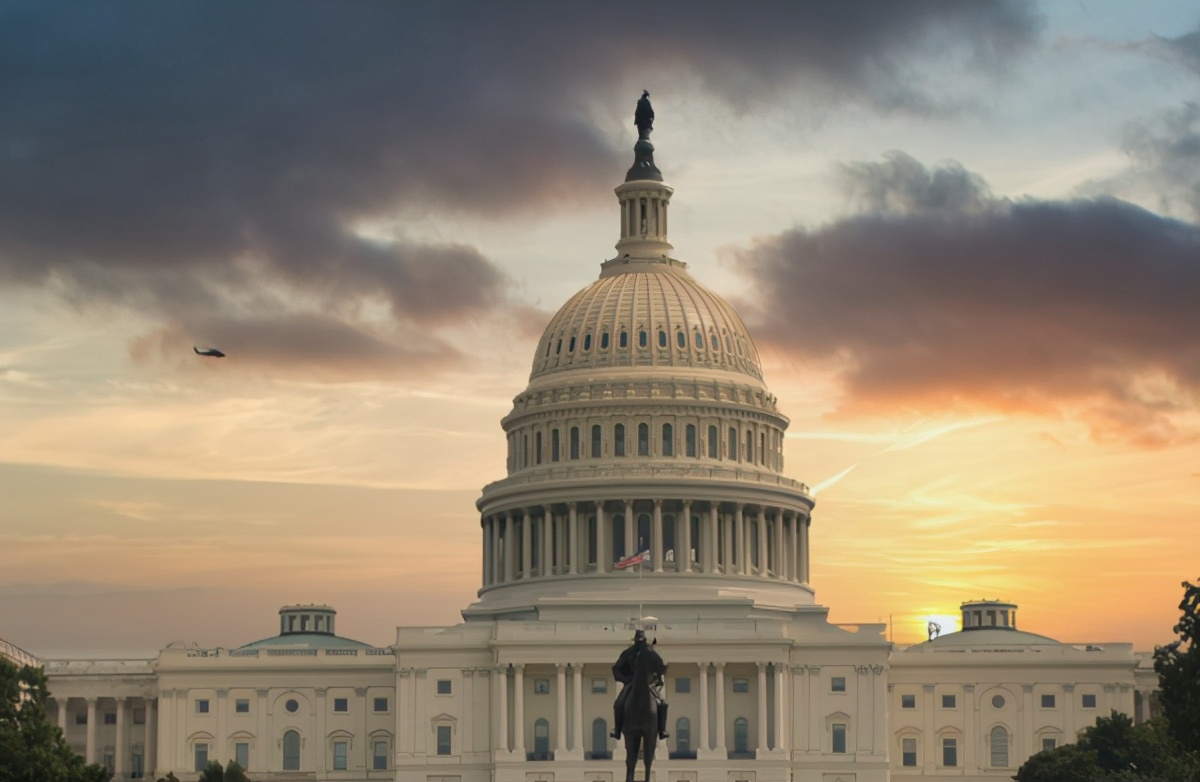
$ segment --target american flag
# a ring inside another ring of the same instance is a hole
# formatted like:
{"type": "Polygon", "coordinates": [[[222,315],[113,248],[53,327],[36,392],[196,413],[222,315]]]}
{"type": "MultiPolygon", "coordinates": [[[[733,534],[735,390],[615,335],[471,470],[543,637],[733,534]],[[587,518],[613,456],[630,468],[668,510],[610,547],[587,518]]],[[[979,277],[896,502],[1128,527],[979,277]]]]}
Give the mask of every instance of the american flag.
{"type": "Polygon", "coordinates": [[[623,559],[614,564],[614,568],[622,570],[629,568],[635,565],[642,564],[648,561],[650,554],[649,549],[623,559]]]}

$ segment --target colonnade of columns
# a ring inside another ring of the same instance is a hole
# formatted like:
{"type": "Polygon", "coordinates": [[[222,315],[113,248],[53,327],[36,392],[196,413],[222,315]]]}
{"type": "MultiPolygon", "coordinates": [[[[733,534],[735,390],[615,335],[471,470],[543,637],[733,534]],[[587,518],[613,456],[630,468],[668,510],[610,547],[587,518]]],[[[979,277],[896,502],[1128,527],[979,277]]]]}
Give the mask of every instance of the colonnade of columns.
{"type": "Polygon", "coordinates": [[[112,769],[115,779],[127,779],[132,775],[147,776],[152,772],[157,755],[156,740],[157,729],[156,710],[156,698],[114,696],[105,698],[89,695],[76,697],[67,696],[53,697],[57,707],[57,724],[69,741],[73,733],[72,716],[77,712],[70,709],[70,701],[84,701],[86,726],[85,733],[84,758],[90,763],[103,763],[106,759],[100,754],[101,748],[98,738],[98,728],[102,713],[114,713],[114,727],[112,769]],[[144,713],[144,735],[140,763],[134,763],[134,743],[131,739],[133,718],[132,712],[140,706],[144,713]],[[105,703],[105,711],[101,712],[99,705],[101,700],[112,702],[112,711],[105,703]]]}
{"type": "MultiPolygon", "coordinates": [[[[698,685],[698,713],[676,700],[670,710],[671,730],[675,730],[679,717],[697,721],[699,726],[690,729],[689,747],[698,759],[738,756],[738,752],[753,753],[759,757],[771,752],[787,752],[791,747],[791,724],[794,684],[790,671],[805,671],[805,667],[763,662],[737,667],[737,678],[743,677],[751,665],[757,665],[757,687],[754,691],[756,714],[730,714],[727,709],[727,694],[730,679],[725,662],[673,663],[671,675],[687,673],[698,685]],[[734,716],[755,717],[754,742],[739,748],[727,732],[734,716]]],[[[493,744],[498,754],[538,760],[582,758],[588,753],[607,752],[607,740],[602,750],[585,742],[584,726],[601,717],[606,723],[605,731],[611,729],[611,703],[617,692],[606,692],[601,713],[594,713],[594,702],[585,717],[584,684],[585,666],[582,662],[553,663],[555,705],[553,728],[550,733],[552,756],[538,757],[526,735],[531,716],[525,709],[526,678],[547,675],[547,665],[502,664],[491,669],[494,728],[493,744]]],[[[807,742],[802,740],[800,748],[807,749],[807,742]]]]}
{"type": "Polygon", "coordinates": [[[611,572],[618,560],[649,549],[653,572],[696,573],[755,576],[796,583],[809,582],[809,518],[806,513],[781,507],[707,501],[640,499],[558,503],[515,508],[482,517],[483,555],[482,582],[485,588],[529,579],[611,572]]]}

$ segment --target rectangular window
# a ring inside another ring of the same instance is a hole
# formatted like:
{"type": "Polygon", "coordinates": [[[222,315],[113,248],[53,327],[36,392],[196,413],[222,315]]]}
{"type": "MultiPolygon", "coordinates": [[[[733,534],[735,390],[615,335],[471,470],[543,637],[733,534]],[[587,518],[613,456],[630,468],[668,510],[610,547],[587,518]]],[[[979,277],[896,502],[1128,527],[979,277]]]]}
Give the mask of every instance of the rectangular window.
{"type": "Polygon", "coordinates": [[[915,709],[916,696],[912,694],[901,694],[901,709],[915,709]]]}
{"type": "Polygon", "coordinates": [[[642,423],[638,425],[638,456],[649,456],[649,428],[647,423],[642,423]]]}
{"type": "Polygon", "coordinates": [[[373,770],[384,770],[388,769],[388,741],[375,741],[373,744],[373,770]]]}
{"type": "Polygon", "coordinates": [[[1047,751],[1056,749],[1057,743],[1056,738],[1041,738],[1041,747],[1042,751],[1047,751]]]}
{"type": "Polygon", "coordinates": [[[594,693],[603,693],[607,692],[607,680],[602,678],[593,678],[591,681],[591,691],[594,693]]]}
{"type": "Polygon", "coordinates": [[[616,424],[614,428],[614,455],[618,457],[625,457],[625,428],[623,424],[616,424]]]}
{"type": "Polygon", "coordinates": [[[749,680],[744,678],[732,678],[732,693],[747,693],[750,691],[749,684],[749,680]]]}
{"type": "Polygon", "coordinates": [[[235,713],[249,713],[250,709],[250,703],[248,699],[235,699],[235,713]]]}
{"type": "Polygon", "coordinates": [[[209,745],[206,743],[198,743],[194,745],[194,771],[202,772],[207,765],[208,761],[208,755],[209,745]]]}
{"type": "Polygon", "coordinates": [[[249,743],[242,742],[235,744],[235,762],[244,770],[249,768],[249,743]]]}
{"type": "Polygon", "coordinates": [[[718,459],[719,441],[717,426],[708,426],[708,441],[707,445],[708,449],[708,458],[718,459]]]}
{"type": "Polygon", "coordinates": [[[580,436],[578,427],[571,427],[569,433],[569,449],[570,459],[575,460],[580,459],[580,436]]]}
{"type": "Polygon", "coordinates": [[[387,712],[389,707],[389,699],[386,697],[374,697],[373,711],[377,713],[387,712]]]}
{"type": "Polygon", "coordinates": [[[685,437],[686,457],[697,457],[696,427],[692,424],[687,424],[685,431],[685,437]]]}
{"type": "Polygon", "coordinates": [[[917,764],[917,742],[916,738],[902,738],[902,765],[906,767],[915,767],[917,764]]]}
{"type": "Polygon", "coordinates": [[[87,725],[87,716],[86,712],[81,712],[74,715],[76,725],[87,725]]]}
{"type": "Polygon", "coordinates": [[[557,463],[560,459],[560,439],[559,430],[553,429],[551,432],[551,460],[557,463]]]}
{"type": "Polygon", "coordinates": [[[831,692],[846,692],[846,677],[831,677],[831,692]]]}
{"type": "Polygon", "coordinates": [[[1096,694],[1082,694],[1082,708],[1088,709],[1092,709],[1096,708],[1096,694]]]}
{"type": "Polygon", "coordinates": [[[348,746],[347,742],[341,741],[336,741],[333,745],[333,770],[347,770],[347,752],[348,746]]]}
{"type": "Polygon", "coordinates": [[[550,686],[549,679],[538,678],[534,680],[534,694],[545,695],[550,693],[550,686]]]}
{"type": "Polygon", "coordinates": [[[691,693],[691,682],[689,677],[675,677],[675,693],[691,693]]]}
{"type": "Polygon", "coordinates": [[[438,695],[448,695],[452,694],[452,684],[450,680],[437,680],[436,685],[436,691],[438,695]]]}
{"type": "Polygon", "coordinates": [[[728,433],[728,442],[727,459],[734,461],[738,460],[738,448],[737,431],[735,427],[730,427],[728,433]]]}
{"type": "Polygon", "coordinates": [[[748,431],[746,434],[745,455],[746,462],[754,462],[754,433],[748,431]]]}
{"type": "Polygon", "coordinates": [[[439,725],[437,728],[437,754],[443,756],[447,756],[451,755],[451,727],[447,725],[439,725]]]}
{"type": "Polygon", "coordinates": [[[847,726],[844,724],[836,723],[832,725],[832,745],[831,752],[838,754],[842,754],[846,753],[846,738],[847,726]]]}
{"type": "Polygon", "coordinates": [[[333,711],[336,713],[344,713],[348,712],[348,698],[333,698],[333,711]]]}
{"type": "Polygon", "coordinates": [[[199,714],[205,714],[209,713],[209,700],[205,699],[197,699],[195,702],[195,711],[199,714]]]}
{"type": "Polygon", "coordinates": [[[134,725],[144,725],[146,720],[146,709],[134,709],[132,720],[134,725]]]}
{"type": "Polygon", "coordinates": [[[957,767],[957,740],[954,738],[943,738],[942,745],[942,765],[945,767],[957,767]]]}
{"type": "Polygon", "coordinates": [[[598,425],[593,425],[591,429],[591,458],[600,458],[602,453],[602,448],[601,427],[598,425]]]}
{"type": "Polygon", "coordinates": [[[662,455],[667,456],[673,456],[673,427],[670,423],[662,425],[661,431],[662,437],[662,455]]]}
{"type": "Polygon", "coordinates": [[[947,709],[956,709],[956,695],[952,694],[943,694],[941,697],[942,708],[947,709]]]}
{"type": "Polygon", "coordinates": [[[103,717],[103,724],[108,725],[116,725],[116,712],[104,712],[103,717]]]}
{"type": "Polygon", "coordinates": [[[542,433],[540,431],[535,434],[535,447],[536,463],[540,465],[542,463],[543,453],[542,433]]]}
{"type": "Polygon", "coordinates": [[[1041,694],[1040,699],[1041,707],[1049,709],[1055,708],[1056,698],[1054,694],[1041,694]]]}

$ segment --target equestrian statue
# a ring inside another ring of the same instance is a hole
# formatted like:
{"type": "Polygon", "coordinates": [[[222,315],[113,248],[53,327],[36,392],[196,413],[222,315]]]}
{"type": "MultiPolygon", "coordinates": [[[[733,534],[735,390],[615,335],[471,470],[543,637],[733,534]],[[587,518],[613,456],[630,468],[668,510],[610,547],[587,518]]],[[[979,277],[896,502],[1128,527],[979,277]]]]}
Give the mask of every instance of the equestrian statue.
{"type": "Polygon", "coordinates": [[[665,678],[666,666],[661,657],[647,641],[644,630],[637,629],[631,646],[622,652],[613,668],[613,675],[623,686],[614,704],[614,730],[611,735],[617,739],[624,735],[626,751],[626,782],[633,782],[639,750],[644,755],[645,780],[649,780],[657,740],[668,738],[670,734],[666,731],[668,706],[662,693],[665,678]]]}

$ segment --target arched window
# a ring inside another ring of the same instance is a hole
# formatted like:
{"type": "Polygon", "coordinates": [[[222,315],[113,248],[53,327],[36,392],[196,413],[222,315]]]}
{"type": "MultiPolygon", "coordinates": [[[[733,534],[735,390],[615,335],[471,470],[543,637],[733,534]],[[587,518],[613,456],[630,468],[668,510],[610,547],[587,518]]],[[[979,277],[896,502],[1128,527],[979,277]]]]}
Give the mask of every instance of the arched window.
{"type": "Polygon", "coordinates": [[[748,720],[743,717],[737,717],[734,722],[734,752],[739,753],[747,753],[749,750],[748,720]]]}
{"type": "Polygon", "coordinates": [[[704,338],[701,332],[697,330],[694,335],[694,341],[697,349],[703,349],[704,345],[704,338]]]}
{"type": "Polygon", "coordinates": [[[591,458],[601,458],[601,426],[597,424],[592,426],[591,431],[591,458]]]}
{"type": "Polygon", "coordinates": [[[618,457],[625,457],[625,428],[623,424],[616,424],[614,427],[614,455],[618,457]]]}
{"type": "Polygon", "coordinates": [[[535,442],[536,464],[542,464],[542,434],[540,431],[535,434],[535,442]]]}
{"type": "Polygon", "coordinates": [[[667,348],[667,336],[665,332],[661,328],[658,332],[658,343],[660,348],[667,348]]]}
{"type": "Polygon", "coordinates": [[[580,459],[580,435],[578,427],[570,427],[570,440],[569,444],[570,452],[570,459],[580,459]]]}
{"type": "Polygon", "coordinates": [[[676,747],[676,751],[680,753],[686,753],[690,752],[690,721],[687,717],[682,717],[677,720],[675,728],[676,747]]]}
{"type": "Polygon", "coordinates": [[[539,718],[534,725],[534,752],[539,758],[548,756],[550,751],[550,730],[548,721],[544,718],[539,718]]]}
{"type": "Polygon", "coordinates": [[[738,458],[738,442],[737,431],[735,427],[730,427],[728,431],[728,447],[727,458],[735,462],[738,458]]]}
{"type": "Polygon", "coordinates": [[[694,424],[687,424],[685,431],[685,440],[686,456],[691,457],[697,457],[696,428],[694,424]]]}
{"type": "Polygon", "coordinates": [[[592,343],[592,337],[590,333],[585,335],[583,345],[583,351],[590,351],[592,343]]]}
{"type": "Polygon", "coordinates": [[[719,441],[718,428],[714,425],[708,426],[708,457],[714,459],[719,458],[719,441]]]}
{"type": "Polygon", "coordinates": [[[765,434],[760,434],[759,439],[759,462],[765,464],[766,460],[765,434]]]}
{"type": "Polygon", "coordinates": [[[562,344],[562,340],[561,338],[557,341],[555,353],[557,354],[561,354],[562,344]]]}
{"type": "Polygon", "coordinates": [[[602,718],[597,718],[592,722],[591,741],[592,749],[590,758],[604,759],[609,757],[608,746],[608,732],[606,720],[602,718]]]}
{"type": "Polygon", "coordinates": [[[560,436],[558,428],[551,431],[551,460],[557,463],[560,459],[560,436]]]}
{"type": "Polygon", "coordinates": [[[673,456],[673,426],[669,423],[662,424],[662,455],[667,456],[673,456]]]}
{"type": "Polygon", "coordinates": [[[719,341],[717,335],[715,331],[710,333],[710,349],[714,352],[719,351],[719,341]]]}
{"type": "Polygon", "coordinates": [[[686,348],[686,334],[681,330],[677,332],[677,344],[679,348],[686,348]]]}
{"type": "Polygon", "coordinates": [[[747,431],[746,436],[745,459],[748,462],[754,462],[754,435],[752,431],[747,431]]]}
{"type": "Polygon", "coordinates": [[[568,352],[574,353],[575,349],[576,343],[576,336],[571,336],[569,341],[568,352]]]}
{"type": "Polygon", "coordinates": [[[649,456],[649,428],[647,423],[640,423],[638,426],[638,456],[649,456]]]}
{"type": "Polygon", "coordinates": [[[553,341],[548,340],[545,354],[547,357],[550,355],[553,345],[553,341]]]}
{"type": "Polygon", "coordinates": [[[295,771],[300,769],[300,738],[299,733],[293,730],[289,730],[284,733],[282,745],[283,749],[283,770],[290,770],[295,771]]]}
{"type": "Polygon", "coordinates": [[[641,513],[638,518],[636,549],[635,553],[644,551],[649,548],[651,541],[651,518],[649,514],[641,513]]]}
{"type": "Polygon", "coordinates": [[[600,346],[601,350],[607,350],[609,347],[609,333],[605,331],[601,333],[600,346]]]}
{"type": "Polygon", "coordinates": [[[628,347],[628,335],[626,331],[622,330],[619,337],[619,347],[623,349],[628,347]]]}
{"type": "Polygon", "coordinates": [[[1009,740],[1008,734],[1006,730],[1003,726],[994,726],[990,733],[990,766],[994,768],[1004,768],[1009,766],[1009,754],[1008,750],[1009,740]]]}
{"type": "Polygon", "coordinates": [[[647,346],[648,342],[648,338],[646,330],[639,330],[639,347],[643,348],[647,346]]]}

